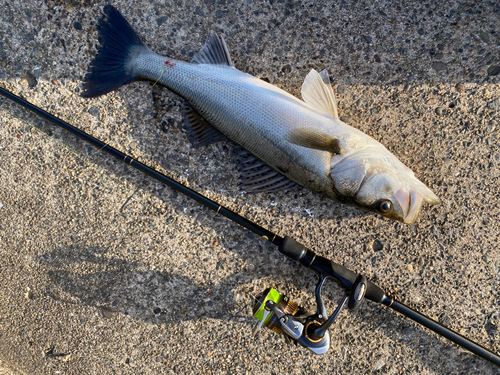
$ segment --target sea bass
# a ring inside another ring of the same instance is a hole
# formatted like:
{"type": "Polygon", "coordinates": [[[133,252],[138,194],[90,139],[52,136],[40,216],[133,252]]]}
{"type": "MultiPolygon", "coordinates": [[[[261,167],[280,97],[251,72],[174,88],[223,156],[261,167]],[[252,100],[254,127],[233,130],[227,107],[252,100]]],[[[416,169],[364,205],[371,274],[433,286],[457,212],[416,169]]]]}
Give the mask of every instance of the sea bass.
{"type": "Polygon", "coordinates": [[[104,16],[99,23],[99,40],[101,45],[85,79],[83,97],[98,97],[135,80],[150,80],[162,84],[186,100],[182,109],[183,119],[190,140],[196,147],[228,138],[244,149],[240,163],[241,189],[248,192],[274,191],[289,189],[298,184],[334,200],[359,207],[410,224],[416,220],[422,201],[432,204],[440,203],[438,197],[414,176],[412,172],[381,144],[362,132],[340,121],[335,97],[326,71],[318,72],[313,70],[306,76],[301,92],[303,101],[274,86],[235,68],[226,45],[222,37],[212,34],[200,52],[194,56],[191,63],[157,55],[146,46],[121,14],[113,6],[104,6],[104,16]]]}

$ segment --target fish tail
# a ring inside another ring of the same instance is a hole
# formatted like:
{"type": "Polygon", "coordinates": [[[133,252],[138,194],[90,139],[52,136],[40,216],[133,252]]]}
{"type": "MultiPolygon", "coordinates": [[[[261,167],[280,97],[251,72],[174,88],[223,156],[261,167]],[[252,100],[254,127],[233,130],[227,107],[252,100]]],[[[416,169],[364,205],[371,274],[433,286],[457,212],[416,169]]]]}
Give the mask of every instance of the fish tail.
{"type": "Polygon", "coordinates": [[[139,78],[134,72],[130,63],[143,49],[146,53],[151,52],[142,41],[132,27],[116,8],[110,5],[105,5],[103,12],[105,17],[100,20],[98,25],[99,41],[101,45],[95,58],[91,64],[84,80],[84,90],[80,96],[89,98],[95,97],[105,94],[114,90],[139,78]]]}

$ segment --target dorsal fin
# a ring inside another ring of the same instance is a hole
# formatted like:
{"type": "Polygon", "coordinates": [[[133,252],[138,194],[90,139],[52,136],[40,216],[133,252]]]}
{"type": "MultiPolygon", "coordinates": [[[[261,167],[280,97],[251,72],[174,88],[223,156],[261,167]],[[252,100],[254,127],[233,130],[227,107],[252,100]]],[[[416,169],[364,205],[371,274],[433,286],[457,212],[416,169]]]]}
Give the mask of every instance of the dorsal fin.
{"type": "Polygon", "coordinates": [[[224,64],[230,66],[234,66],[232,61],[226,44],[222,36],[218,36],[217,34],[211,34],[207,40],[204,46],[201,51],[196,54],[191,61],[191,63],[206,64],[224,64]]]}
{"type": "Polygon", "coordinates": [[[184,127],[186,130],[190,143],[195,147],[203,146],[226,139],[226,137],[217,130],[198,114],[190,105],[187,101],[183,101],[181,111],[184,127]]]}
{"type": "Polygon", "coordinates": [[[294,129],[286,135],[286,140],[291,143],[304,147],[330,152],[334,154],[338,154],[342,153],[342,148],[338,139],[332,136],[317,129],[313,128],[308,128],[302,127],[294,129]]]}
{"type": "Polygon", "coordinates": [[[324,70],[319,73],[313,69],[307,75],[302,86],[301,93],[303,100],[309,105],[317,110],[330,115],[337,119],[339,119],[336,100],[329,79],[327,71],[324,70]]]}
{"type": "Polygon", "coordinates": [[[275,192],[285,190],[292,190],[299,186],[298,185],[270,167],[259,159],[254,156],[244,149],[239,148],[239,157],[240,185],[239,183],[240,190],[250,193],[271,192],[275,192]]]}

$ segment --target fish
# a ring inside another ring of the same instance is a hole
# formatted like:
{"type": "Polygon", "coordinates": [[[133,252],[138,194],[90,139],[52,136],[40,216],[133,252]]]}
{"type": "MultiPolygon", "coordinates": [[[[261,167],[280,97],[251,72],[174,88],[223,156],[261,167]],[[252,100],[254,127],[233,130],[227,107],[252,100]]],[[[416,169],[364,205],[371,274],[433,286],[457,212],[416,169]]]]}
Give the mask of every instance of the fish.
{"type": "Polygon", "coordinates": [[[418,217],[422,202],[434,205],[440,202],[439,198],[423,183],[416,178],[413,172],[385,147],[373,138],[341,121],[338,114],[337,104],[327,70],[319,72],[313,69],[306,76],[301,89],[302,100],[258,78],[236,69],[223,37],[214,33],[209,35],[203,47],[189,62],[158,55],[148,48],[121,13],[111,5],[106,5],[98,25],[100,47],[85,76],[81,96],[91,98],[106,94],[136,80],[149,80],[164,86],[184,99],[181,112],[188,137],[193,146],[198,147],[228,139],[241,147],[240,160],[240,188],[248,193],[273,192],[292,189],[300,185],[333,200],[358,207],[411,225],[418,217]]]}

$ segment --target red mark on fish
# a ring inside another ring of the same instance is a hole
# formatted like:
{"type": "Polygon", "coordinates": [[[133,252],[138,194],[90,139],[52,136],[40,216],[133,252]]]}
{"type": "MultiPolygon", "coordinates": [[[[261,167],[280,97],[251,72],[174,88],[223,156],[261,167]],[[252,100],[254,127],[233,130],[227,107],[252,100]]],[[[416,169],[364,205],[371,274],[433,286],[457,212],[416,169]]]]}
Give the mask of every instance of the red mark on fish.
{"type": "Polygon", "coordinates": [[[165,65],[170,68],[173,68],[176,64],[167,59],[165,62],[165,65]]]}

